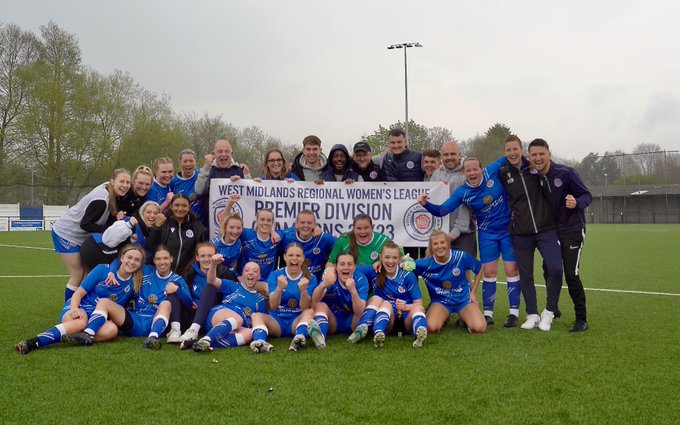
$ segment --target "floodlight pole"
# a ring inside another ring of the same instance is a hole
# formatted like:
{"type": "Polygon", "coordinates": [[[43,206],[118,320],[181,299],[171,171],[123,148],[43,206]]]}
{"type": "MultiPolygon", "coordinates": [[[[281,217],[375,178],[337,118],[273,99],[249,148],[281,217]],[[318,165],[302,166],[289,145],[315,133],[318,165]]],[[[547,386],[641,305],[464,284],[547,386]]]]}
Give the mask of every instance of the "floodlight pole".
{"type": "Polygon", "coordinates": [[[389,49],[403,49],[404,53],[404,74],[405,96],[405,130],[407,144],[410,141],[409,136],[409,129],[408,106],[408,74],[407,70],[408,66],[407,55],[407,49],[411,47],[423,47],[420,43],[416,42],[412,42],[408,43],[394,44],[387,47],[389,49]]]}

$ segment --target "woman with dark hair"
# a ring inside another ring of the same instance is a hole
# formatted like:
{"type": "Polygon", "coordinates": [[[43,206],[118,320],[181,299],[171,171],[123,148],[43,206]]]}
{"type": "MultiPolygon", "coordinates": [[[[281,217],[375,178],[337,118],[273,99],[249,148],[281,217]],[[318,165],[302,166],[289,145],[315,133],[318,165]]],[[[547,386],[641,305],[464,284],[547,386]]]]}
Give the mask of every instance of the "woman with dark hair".
{"type": "Polygon", "coordinates": [[[86,328],[89,318],[98,316],[100,312],[96,308],[100,299],[105,299],[121,308],[127,304],[134,292],[134,288],[138,288],[141,284],[142,278],[141,268],[144,262],[145,253],[142,247],[138,245],[130,244],[121,249],[120,256],[120,265],[111,278],[115,282],[114,286],[106,283],[111,269],[109,265],[99,265],[89,273],[72,297],[65,303],[60,316],[60,323],[35,337],[18,343],[15,348],[18,353],[22,354],[66,340],[66,335],[81,332],[86,328]]]}
{"type": "Polygon", "coordinates": [[[263,167],[263,174],[258,178],[261,180],[286,180],[290,182],[300,180],[295,174],[291,172],[288,164],[282,151],[277,148],[272,148],[266,152],[263,167]]]}
{"type": "Polygon", "coordinates": [[[150,247],[154,249],[161,245],[167,245],[173,258],[172,270],[177,273],[181,273],[193,259],[195,250],[197,244],[208,240],[208,232],[201,222],[190,209],[190,201],[184,194],[177,194],[170,202],[170,206],[166,212],[157,216],[156,221],[150,232],[150,247]]]}
{"type": "Polygon", "coordinates": [[[118,218],[122,218],[125,214],[117,210],[117,200],[121,198],[129,191],[131,183],[129,171],[123,169],[116,169],[113,173],[111,180],[96,187],[86,195],[75,205],[68,209],[66,213],[55,222],[52,229],[52,237],[55,250],[60,256],[69,273],[69,278],[65,291],[65,300],[69,299],[78,288],[85,272],[80,254],[81,245],[85,242],[91,233],[104,232],[109,224],[113,223],[118,218]]]}
{"type": "Polygon", "coordinates": [[[390,240],[382,248],[380,256],[380,271],[376,272],[371,265],[358,267],[357,271],[364,274],[373,287],[374,295],[368,300],[366,309],[360,318],[355,330],[347,340],[351,343],[357,343],[367,335],[369,327],[373,324],[374,336],[374,346],[378,348],[383,347],[386,333],[391,332],[396,323],[406,329],[411,328],[414,335],[413,347],[421,348],[427,336],[427,322],[420,289],[415,275],[400,268],[401,255],[399,246],[390,240]]]}
{"type": "Polygon", "coordinates": [[[271,351],[274,347],[266,341],[268,336],[279,337],[294,336],[289,348],[290,351],[297,351],[306,345],[307,325],[314,312],[311,308],[311,296],[317,285],[316,277],[310,274],[306,266],[303,248],[298,243],[292,243],[287,246],[283,257],[286,266],[271,273],[267,279],[269,287],[269,314],[258,313],[252,315],[252,335],[253,341],[250,345],[252,351],[258,353],[271,351]]]}
{"type": "Polygon", "coordinates": [[[147,249],[149,244],[149,235],[151,227],[154,225],[156,217],[160,212],[158,204],[152,201],[148,201],[142,205],[140,209],[131,216],[117,221],[108,228],[102,233],[94,233],[85,241],[81,247],[81,257],[86,270],[90,271],[99,264],[109,264],[117,257],[119,248],[128,243],[136,243],[147,249]]]}

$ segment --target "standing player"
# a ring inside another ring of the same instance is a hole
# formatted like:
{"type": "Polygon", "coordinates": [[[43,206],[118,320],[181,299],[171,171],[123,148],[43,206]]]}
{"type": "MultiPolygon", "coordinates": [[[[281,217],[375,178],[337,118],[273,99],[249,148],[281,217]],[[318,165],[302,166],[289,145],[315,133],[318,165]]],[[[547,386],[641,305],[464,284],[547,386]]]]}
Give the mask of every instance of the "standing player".
{"type": "Polygon", "coordinates": [[[382,248],[380,256],[381,270],[376,273],[372,266],[362,266],[357,268],[357,272],[364,274],[373,287],[374,295],[368,300],[366,309],[361,316],[355,329],[348,339],[349,343],[356,343],[365,337],[370,326],[373,325],[374,335],[374,347],[379,348],[384,347],[385,334],[393,329],[396,320],[402,321],[404,329],[411,328],[414,336],[413,348],[421,348],[427,336],[427,322],[422,300],[422,296],[415,274],[400,269],[401,252],[399,246],[390,240],[382,248]]]}
{"type": "Polygon", "coordinates": [[[295,226],[282,231],[281,236],[281,246],[287,246],[291,243],[295,242],[301,245],[303,248],[307,266],[311,274],[315,276],[320,283],[324,268],[337,239],[333,236],[327,233],[315,234],[317,227],[315,214],[310,210],[302,210],[297,214],[295,226]]]}
{"type": "Polygon", "coordinates": [[[65,304],[60,315],[61,323],[30,339],[18,343],[15,348],[18,353],[25,354],[36,349],[61,342],[62,338],[68,334],[80,332],[87,326],[88,318],[99,316],[101,312],[95,308],[100,299],[105,299],[120,306],[126,305],[133,293],[135,288],[141,284],[142,278],[141,268],[145,257],[144,250],[138,245],[130,244],[121,249],[120,260],[120,266],[114,275],[115,285],[107,285],[106,282],[110,269],[109,265],[99,265],[88,275],[74,294],[65,304]]]}
{"type": "Polygon", "coordinates": [[[536,170],[530,168],[528,162],[523,158],[521,140],[516,136],[512,135],[505,138],[504,147],[507,164],[499,170],[501,181],[508,196],[512,214],[512,219],[509,230],[512,235],[513,247],[516,256],[521,278],[521,291],[525,301],[527,318],[521,329],[545,328],[540,327],[534,280],[534,251],[538,249],[549,272],[546,284],[547,294],[546,310],[557,312],[562,276],[562,258],[560,244],[553,217],[549,204],[541,189],[540,176],[536,170]]]}
{"type": "Polygon", "coordinates": [[[323,277],[322,281],[312,294],[312,303],[314,310],[314,318],[308,323],[308,333],[316,347],[320,349],[325,348],[326,344],[325,340],[327,335],[337,333],[350,334],[356,328],[359,318],[365,309],[368,291],[368,283],[365,277],[359,273],[355,273],[356,268],[354,258],[349,252],[345,251],[338,255],[335,269],[329,268],[323,277]]]}
{"type": "MultiPolygon", "coordinates": [[[[534,139],[529,146],[529,154],[531,165],[542,174],[542,188],[548,199],[555,217],[562,251],[563,267],[568,290],[574,304],[575,322],[569,332],[582,332],[588,329],[585,292],[579,274],[580,261],[585,235],[585,209],[592,201],[592,196],[576,171],[571,167],[554,163],[551,159],[548,143],[542,139],[534,139]]],[[[543,330],[549,330],[555,313],[546,309],[542,314],[539,327],[543,330]]]]}
{"type": "Polygon", "coordinates": [[[277,270],[269,275],[267,279],[269,287],[269,314],[256,313],[252,315],[253,333],[253,341],[250,345],[252,351],[258,353],[271,351],[274,347],[266,341],[268,336],[279,337],[294,336],[288,351],[298,351],[306,345],[306,336],[308,332],[308,322],[313,316],[314,312],[311,308],[311,296],[317,285],[317,279],[310,274],[305,264],[304,251],[299,244],[293,243],[287,246],[284,255],[285,267],[277,270]]]}
{"type": "Polygon", "coordinates": [[[173,197],[173,192],[171,191],[170,184],[173,178],[174,170],[174,165],[172,159],[168,157],[162,157],[156,159],[153,164],[154,172],[154,178],[153,183],[147,195],[147,199],[155,202],[159,204],[163,213],[168,208],[173,197]]]}
{"type": "Polygon", "coordinates": [[[512,245],[512,238],[507,229],[510,222],[511,215],[506,194],[499,179],[498,170],[506,162],[504,157],[482,169],[481,161],[474,157],[464,159],[463,166],[466,182],[456,190],[443,205],[429,204],[427,194],[420,195],[418,201],[427,210],[435,216],[444,216],[465,203],[477,216],[480,257],[484,267],[484,281],[482,290],[485,318],[488,326],[494,323],[493,315],[496,293],[496,280],[498,268],[498,259],[502,255],[507,278],[508,296],[510,311],[505,323],[506,327],[518,326],[520,298],[520,281],[512,245]]]}
{"type": "Polygon", "coordinates": [[[199,218],[203,215],[200,195],[195,192],[195,183],[199,174],[200,169],[196,167],[196,155],[194,151],[190,149],[185,149],[179,153],[180,170],[172,179],[170,183],[170,191],[174,193],[180,193],[185,195],[190,201],[191,209],[199,218]]]}
{"type": "MultiPolygon", "coordinates": [[[[112,178],[108,183],[99,185],[86,195],[75,205],[68,209],[66,213],[55,222],[52,229],[52,237],[55,250],[60,256],[69,273],[69,278],[65,291],[65,301],[69,300],[84,278],[84,269],[79,249],[91,233],[101,233],[105,231],[108,224],[112,224],[119,214],[117,207],[117,200],[121,198],[129,191],[131,183],[129,171],[123,169],[115,169],[112,178]]],[[[120,218],[125,214],[121,213],[120,218]]]]}

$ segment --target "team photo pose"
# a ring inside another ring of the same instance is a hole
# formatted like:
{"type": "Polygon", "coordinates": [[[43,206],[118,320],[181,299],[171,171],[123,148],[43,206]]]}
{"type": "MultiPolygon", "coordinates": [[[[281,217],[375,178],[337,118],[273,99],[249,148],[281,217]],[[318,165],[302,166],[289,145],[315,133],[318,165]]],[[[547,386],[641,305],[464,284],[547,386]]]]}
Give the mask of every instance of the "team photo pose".
{"type": "Polygon", "coordinates": [[[142,277],[141,269],[146,255],[142,246],[130,244],[120,249],[120,265],[113,275],[114,285],[106,284],[111,269],[109,265],[99,265],[90,272],[69,300],[65,304],[60,315],[60,323],[35,337],[18,343],[15,347],[16,351],[21,354],[26,354],[33,350],[61,342],[66,335],[80,332],[84,330],[88,323],[89,318],[101,315],[96,307],[99,301],[104,299],[122,309],[128,302],[137,288],[141,285],[142,277]]]}
{"type": "Polygon", "coordinates": [[[191,297],[190,292],[183,278],[171,270],[173,259],[169,248],[161,245],[154,254],[153,258],[154,266],[147,265],[143,266],[143,278],[140,286],[135,288],[133,308],[127,309],[107,298],[102,298],[97,302],[95,310],[91,316],[84,331],[63,337],[79,345],[91,345],[96,341],[106,341],[115,339],[119,329],[128,336],[136,337],[148,336],[142,347],[156,350],[162,348],[160,337],[168,325],[171,309],[171,305],[166,296],[176,293],[186,308],[191,307],[191,297]]]}
{"type": "MultiPolygon", "coordinates": [[[[262,209],[257,211],[255,225],[253,229],[247,228],[242,228],[242,232],[240,238],[242,249],[239,264],[239,271],[243,268],[247,262],[254,261],[260,266],[262,276],[269,276],[276,268],[281,236],[279,232],[275,231],[275,218],[273,212],[268,209],[262,209]]],[[[229,197],[223,214],[229,214],[234,203],[241,199],[239,194],[232,194],[229,197]]]]}
{"type": "Polygon", "coordinates": [[[477,289],[482,276],[482,265],[477,259],[462,251],[451,249],[451,240],[448,234],[439,229],[434,229],[431,233],[425,258],[414,260],[414,274],[421,276],[426,285],[431,302],[426,313],[428,332],[439,332],[449,320],[452,314],[458,314],[461,319],[472,333],[485,333],[487,328],[486,322],[478,306],[477,297],[477,289]]]}
{"type": "Polygon", "coordinates": [[[412,273],[401,269],[399,265],[402,257],[400,247],[390,240],[381,249],[379,270],[377,273],[372,266],[362,266],[357,268],[357,272],[364,274],[373,287],[374,295],[368,300],[366,308],[359,320],[355,330],[347,340],[351,343],[357,343],[367,335],[369,328],[373,325],[374,337],[374,347],[379,348],[384,346],[386,332],[391,332],[396,323],[400,328],[403,323],[403,329],[411,329],[414,336],[413,347],[418,348],[422,347],[427,335],[427,322],[421,293],[416,276],[412,273]]]}
{"type": "Polygon", "coordinates": [[[213,237],[211,241],[218,253],[222,255],[224,259],[224,265],[233,273],[238,274],[239,268],[239,261],[242,247],[242,243],[240,239],[243,231],[243,221],[240,215],[233,213],[229,213],[230,209],[225,209],[222,215],[220,223],[220,234],[213,237]]]}
{"type": "Polygon", "coordinates": [[[177,273],[181,273],[193,259],[193,255],[197,244],[208,240],[208,231],[190,209],[189,199],[184,194],[178,194],[172,198],[168,211],[157,216],[155,223],[150,232],[150,247],[155,249],[161,245],[166,245],[169,249],[173,259],[172,270],[177,273]]]}
{"type": "Polygon", "coordinates": [[[369,283],[363,274],[355,273],[356,267],[354,258],[349,252],[345,251],[338,255],[335,269],[329,268],[322,280],[312,294],[312,304],[315,316],[308,323],[308,333],[317,349],[322,349],[326,347],[326,336],[332,333],[350,334],[355,328],[361,315],[365,309],[369,283]]]}
{"type": "Polygon", "coordinates": [[[163,212],[170,206],[170,202],[174,195],[170,188],[170,184],[173,178],[174,172],[174,165],[172,159],[168,157],[162,157],[156,159],[153,164],[154,172],[154,176],[153,183],[147,195],[147,199],[155,202],[159,204],[163,212]]]}
{"type": "MultiPolygon", "coordinates": [[[[86,195],[75,205],[68,209],[66,213],[55,222],[52,228],[52,238],[55,250],[60,256],[69,273],[69,277],[65,291],[65,302],[69,299],[77,289],[84,277],[85,272],[80,253],[81,246],[92,233],[103,233],[109,224],[113,223],[119,214],[117,207],[117,200],[121,198],[130,190],[131,180],[129,172],[124,169],[115,169],[110,182],[99,185],[86,195]]],[[[121,213],[121,217],[125,214],[121,213]]]]}
{"type": "Polygon", "coordinates": [[[311,296],[317,285],[316,277],[310,274],[305,264],[304,252],[300,244],[292,243],[286,247],[283,258],[286,266],[271,273],[267,279],[269,290],[269,314],[255,313],[252,317],[252,336],[253,340],[250,345],[252,351],[256,353],[273,351],[273,347],[267,340],[269,336],[276,337],[283,337],[294,336],[289,348],[290,351],[297,351],[306,345],[306,336],[308,332],[308,322],[313,316],[314,312],[311,308],[311,296]]]}
{"type": "Polygon", "coordinates": [[[390,240],[387,236],[374,231],[372,218],[366,214],[357,214],[353,220],[353,226],[351,231],[340,236],[336,242],[328,259],[326,267],[334,267],[339,253],[345,251],[349,251],[356,259],[356,265],[370,265],[377,261],[383,245],[390,240]]]}
{"type": "Polygon", "coordinates": [[[82,244],[80,253],[82,261],[86,271],[90,271],[99,264],[109,264],[117,257],[119,249],[123,246],[129,243],[136,243],[140,245],[148,251],[150,230],[154,224],[157,216],[160,212],[160,208],[158,204],[152,201],[146,201],[132,216],[123,218],[115,222],[102,233],[94,233],[82,244]]]}
{"type": "Polygon", "coordinates": [[[222,297],[222,302],[211,309],[204,325],[208,331],[206,335],[198,340],[186,340],[183,344],[183,349],[189,346],[198,352],[209,351],[215,348],[222,348],[242,346],[248,344],[252,341],[252,314],[257,313],[266,313],[266,297],[258,292],[257,287],[260,277],[260,268],[255,262],[247,262],[238,281],[216,278],[216,267],[224,262],[221,254],[217,254],[212,257],[211,265],[208,275],[209,284],[217,289],[222,297]]]}
{"type": "Polygon", "coordinates": [[[310,210],[303,210],[298,213],[296,219],[295,226],[285,229],[281,231],[281,246],[287,246],[291,243],[296,242],[302,246],[309,271],[320,281],[327,261],[337,239],[329,233],[321,232],[317,224],[315,214],[310,210]]]}
{"type": "Polygon", "coordinates": [[[153,175],[150,168],[145,165],[139,165],[132,174],[132,182],[130,190],[122,197],[117,199],[118,211],[124,212],[126,216],[131,216],[138,211],[142,204],[147,201],[147,194],[152,184],[153,179],[153,175]]]}
{"type": "Polygon", "coordinates": [[[290,182],[299,180],[298,176],[290,170],[289,164],[288,164],[282,151],[277,148],[272,148],[266,152],[263,167],[263,173],[259,178],[253,180],[285,180],[290,182]]]}
{"type": "Polygon", "coordinates": [[[200,169],[196,167],[196,155],[194,151],[190,149],[184,149],[179,153],[180,171],[175,174],[170,183],[170,191],[174,194],[180,193],[184,195],[190,200],[191,210],[199,219],[202,215],[201,197],[195,191],[195,185],[200,169]]]}
{"type": "Polygon", "coordinates": [[[497,284],[498,261],[502,254],[507,281],[508,299],[510,310],[505,322],[504,327],[516,327],[519,323],[520,289],[520,280],[512,244],[512,237],[507,230],[511,217],[507,196],[500,181],[498,169],[505,164],[505,157],[483,168],[480,160],[474,157],[468,157],[463,162],[463,169],[466,180],[464,184],[456,189],[449,199],[442,205],[429,203],[427,194],[420,194],[418,201],[424,208],[434,215],[440,217],[449,213],[463,204],[468,205],[477,217],[480,259],[484,266],[484,274],[482,291],[485,319],[488,325],[494,324],[493,316],[497,284]]]}

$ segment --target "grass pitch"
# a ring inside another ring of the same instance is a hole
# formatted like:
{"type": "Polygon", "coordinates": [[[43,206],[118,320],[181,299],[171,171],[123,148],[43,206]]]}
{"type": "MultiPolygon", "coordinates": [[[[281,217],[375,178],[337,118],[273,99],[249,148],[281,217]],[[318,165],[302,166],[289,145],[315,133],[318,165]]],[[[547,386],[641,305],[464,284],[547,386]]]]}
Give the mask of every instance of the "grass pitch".
{"type": "MultiPolygon", "coordinates": [[[[564,316],[555,322],[550,332],[504,329],[501,325],[508,308],[505,287],[499,284],[495,325],[484,335],[470,335],[448,325],[441,334],[430,335],[423,350],[411,349],[411,338],[388,337],[384,350],[375,350],[369,340],[351,347],[342,336],[330,337],[326,351],[309,348],[298,353],[287,353],[288,340],[272,340],[277,349],[268,355],[252,355],[247,348],[221,350],[202,355],[166,346],[159,353],[141,349],[142,339],[127,338],[86,348],[53,347],[21,356],[14,352],[13,345],[56,324],[62,304],[65,277],[37,277],[48,275],[65,275],[65,269],[51,247],[49,233],[0,233],[0,275],[36,277],[0,277],[3,297],[0,312],[0,381],[0,423],[296,423],[504,423],[527,424],[566,423],[679,423],[680,349],[679,296],[587,290],[590,330],[583,334],[568,334],[574,316],[567,290],[562,291],[560,306],[564,316]]],[[[591,225],[588,229],[581,270],[586,288],[680,294],[680,225],[591,225]]],[[[539,309],[544,306],[545,290],[538,287],[539,309]]]]}

